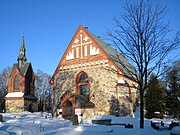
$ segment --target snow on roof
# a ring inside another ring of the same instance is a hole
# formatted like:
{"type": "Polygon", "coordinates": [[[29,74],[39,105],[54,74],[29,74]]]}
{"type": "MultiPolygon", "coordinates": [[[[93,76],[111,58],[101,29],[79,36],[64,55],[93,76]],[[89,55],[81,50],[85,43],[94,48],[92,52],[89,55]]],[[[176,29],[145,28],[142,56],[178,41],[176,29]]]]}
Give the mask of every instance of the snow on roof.
{"type": "Polygon", "coordinates": [[[24,93],[22,92],[10,92],[12,93],[8,93],[5,97],[23,97],[24,95],[24,93]]]}

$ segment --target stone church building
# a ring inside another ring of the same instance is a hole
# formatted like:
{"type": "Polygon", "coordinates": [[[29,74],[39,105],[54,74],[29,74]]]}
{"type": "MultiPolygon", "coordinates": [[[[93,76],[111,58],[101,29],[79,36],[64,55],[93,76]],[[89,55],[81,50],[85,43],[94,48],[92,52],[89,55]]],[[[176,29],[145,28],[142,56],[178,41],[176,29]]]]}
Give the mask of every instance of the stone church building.
{"type": "Polygon", "coordinates": [[[92,33],[85,27],[79,26],[57,67],[50,81],[52,89],[53,97],[53,101],[54,109],[58,111],[58,114],[65,118],[70,119],[75,116],[77,116],[79,121],[84,118],[89,118],[95,115],[105,115],[130,116],[133,114],[134,105],[137,97],[137,82],[132,78],[127,69],[130,71],[135,72],[133,68],[125,58],[119,53],[109,45],[104,42],[97,36],[92,33]],[[118,61],[120,59],[123,63],[120,64],[118,61]]]}
{"type": "Polygon", "coordinates": [[[20,53],[17,60],[19,62],[15,64],[14,64],[11,72],[8,79],[8,89],[7,94],[5,97],[5,106],[6,112],[11,113],[17,112],[16,113],[22,112],[27,110],[28,111],[33,112],[38,110],[37,107],[37,98],[35,97],[34,88],[34,84],[35,78],[33,70],[31,63],[27,62],[26,54],[26,50],[24,42],[24,37],[23,35],[22,42],[20,49],[20,53]]]}

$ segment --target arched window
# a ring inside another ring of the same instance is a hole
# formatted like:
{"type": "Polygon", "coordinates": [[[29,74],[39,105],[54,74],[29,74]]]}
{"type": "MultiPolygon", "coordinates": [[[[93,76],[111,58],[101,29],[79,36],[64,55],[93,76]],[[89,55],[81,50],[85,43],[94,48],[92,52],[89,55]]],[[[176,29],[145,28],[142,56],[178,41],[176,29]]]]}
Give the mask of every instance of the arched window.
{"type": "Polygon", "coordinates": [[[84,72],[80,75],[79,82],[88,81],[88,77],[87,76],[84,72]]]}
{"type": "Polygon", "coordinates": [[[20,88],[20,81],[18,75],[16,75],[14,79],[14,88],[15,90],[19,90],[20,88]]]}
{"type": "Polygon", "coordinates": [[[83,96],[88,98],[89,96],[89,82],[87,74],[84,72],[80,72],[80,74],[78,74],[77,81],[78,79],[77,84],[77,94],[83,95],[83,96]]]}

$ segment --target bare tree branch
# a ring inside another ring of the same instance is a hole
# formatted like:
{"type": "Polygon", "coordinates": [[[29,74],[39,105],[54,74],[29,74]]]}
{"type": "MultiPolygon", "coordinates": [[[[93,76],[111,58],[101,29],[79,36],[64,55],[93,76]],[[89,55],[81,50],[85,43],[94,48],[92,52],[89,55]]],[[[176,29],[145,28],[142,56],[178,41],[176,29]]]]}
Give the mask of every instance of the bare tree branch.
{"type": "Polygon", "coordinates": [[[143,128],[144,126],[144,117],[143,113],[144,102],[143,104],[144,91],[148,88],[149,84],[147,83],[149,77],[153,72],[156,73],[156,77],[158,77],[164,73],[162,69],[162,65],[167,62],[166,59],[169,53],[176,49],[180,47],[180,31],[175,36],[175,38],[171,39],[168,36],[170,31],[169,27],[169,23],[165,22],[165,16],[167,12],[166,10],[167,6],[159,2],[155,3],[151,1],[147,0],[141,0],[136,3],[132,1],[129,1],[124,5],[125,13],[122,17],[124,19],[119,19],[115,16],[113,19],[117,27],[111,31],[113,32],[108,32],[108,37],[112,42],[112,46],[116,47],[118,51],[116,58],[117,62],[121,64],[124,68],[131,76],[134,79],[138,82],[139,86],[141,105],[141,114],[140,127],[143,128]],[[120,53],[132,64],[134,68],[139,74],[135,73],[123,64],[123,61],[119,57],[118,53],[120,53]]]}

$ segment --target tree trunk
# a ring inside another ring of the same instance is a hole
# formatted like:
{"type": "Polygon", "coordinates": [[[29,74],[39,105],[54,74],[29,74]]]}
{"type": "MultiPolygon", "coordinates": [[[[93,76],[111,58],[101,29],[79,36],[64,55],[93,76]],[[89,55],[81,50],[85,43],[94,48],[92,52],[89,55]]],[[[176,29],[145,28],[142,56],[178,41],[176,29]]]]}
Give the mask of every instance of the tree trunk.
{"type": "Polygon", "coordinates": [[[144,95],[141,89],[140,91],[140,128],[144,128],[144,95]]]}

